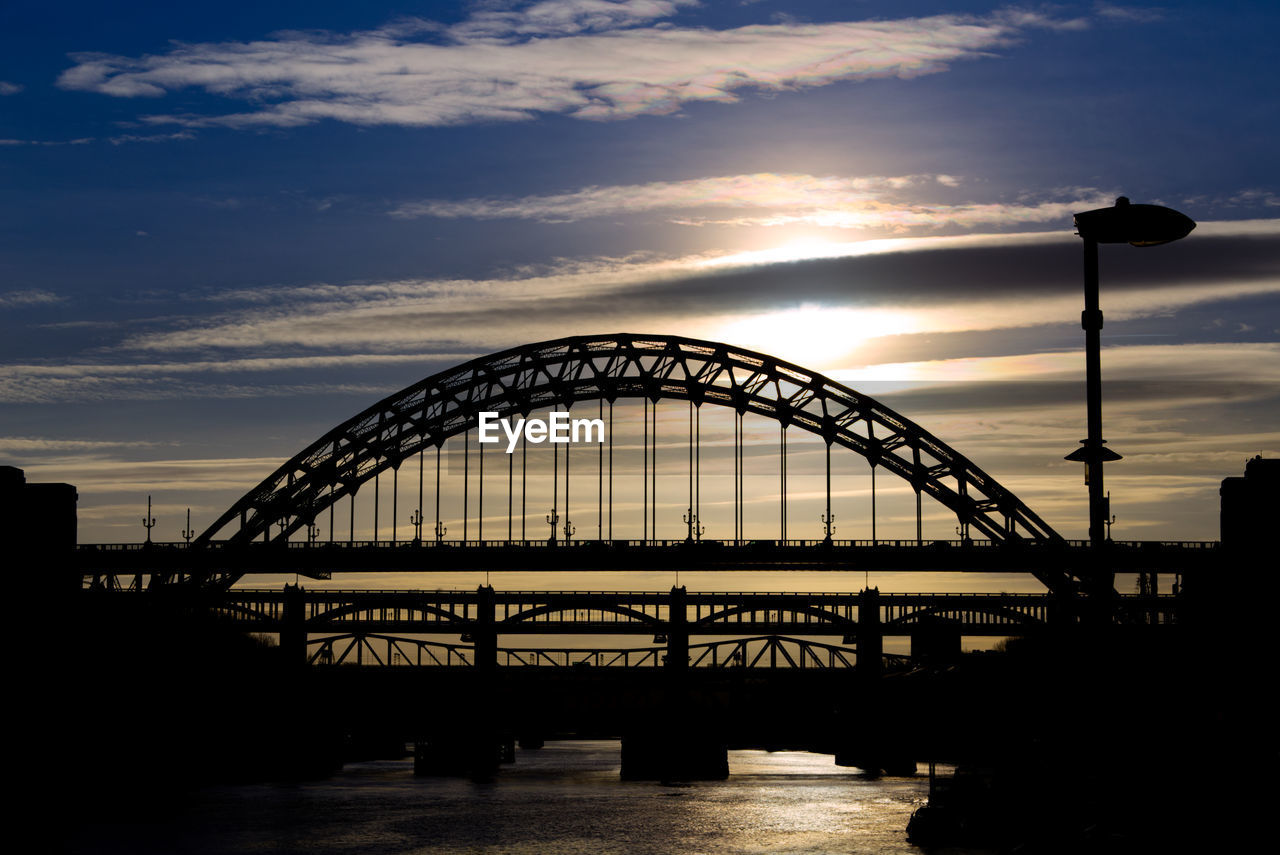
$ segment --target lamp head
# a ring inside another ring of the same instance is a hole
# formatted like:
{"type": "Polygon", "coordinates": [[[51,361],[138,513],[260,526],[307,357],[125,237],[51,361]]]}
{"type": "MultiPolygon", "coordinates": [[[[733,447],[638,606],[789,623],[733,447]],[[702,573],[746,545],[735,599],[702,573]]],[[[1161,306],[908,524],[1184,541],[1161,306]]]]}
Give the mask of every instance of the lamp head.
{"type": "Polygon", "coordinates": [[[1076,214],[1073,220],[1077,231],[1082,238],[1094,240],[1098,243],[1128,243],[1135,246],[1153,246],[1171,242],[1187,236],[1196,226],[1195,222],[1182,213],[1163,206],[1146,204],[1132,204],[1126,196],[1117,198],[1115,206],[1076,214]]]}

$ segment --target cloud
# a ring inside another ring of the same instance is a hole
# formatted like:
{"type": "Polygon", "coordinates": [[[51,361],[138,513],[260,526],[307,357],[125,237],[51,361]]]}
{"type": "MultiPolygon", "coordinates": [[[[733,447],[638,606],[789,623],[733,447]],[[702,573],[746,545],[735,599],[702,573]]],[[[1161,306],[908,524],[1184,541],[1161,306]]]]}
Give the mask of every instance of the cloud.
{"type": "Polygon", "coordinates": [[[143,135],[133,134],[125,134],[107,138],[112,145],[120,145],[130,143],[156,143],[183,140],[190,140],[195,138],[195,133],[185,130],[172,133],[143,135]]]}
{"type": "Polygon", "coordinates": [[[90,143],[95,139],[91,137],[66,140],[27,140],[7,138],[5,139],[0,139],[0,146],[51,146],[74,145],[82,145],[90,143]]]}
{"type": "Polygon", "coordinates": [[[75,484],[83,496],[135,492],[139,493],[167,491],[242,490],[255,483],[281,462],[272,458],[230,458],[151,460],[123,460],[76,456],[61,462],[52,459],[26,468],[28,481],[63,481],[75,484]]]}
{"type": "Polygon", "coordinates": [[[328,119],[360,125],[433,126],[528,119],[543,112],[599,120],[675,112],[692,102],[735,102],[745,90],[780,91],[889,77],[912,78],[944,71],[951,62],[989,57],[1018,40],[1031,28],[1072,28],[1084,24],[1011,9],[983,17],[956,15],[851,22],[757,25],[725,30],[679,27],[655,20],[673,14],[682,3],[654,0],[611,3],[594,0],[556,0],[513,11],[483,11],[453,27],[408,19],[378,30],[347,34],[290,32],[254,42],[179,44],[166,53],[133,58],[102,53],[73,53],[74,66],[59,76],[59,87],[122,97],[158,97],[189,87],[255,105],[248,111],[217,115],[151,115],[145,121],[200,127],[301,126],[328,119]]]}
{"type": "Polygon", "coordinates": [[[1119,6],[1103,2],[1096,2],[1094,10],[1096,15],[1104,19],[1121,22],[1128,22],[1149,23],[1163,20],[1165,16],[1165,11],[1159,8],[1141,7],[1129,7],[1119,6]]]}
{"type": "Polygon", "coordinates": [[[697,0],[545,0],[520,9],[510,10],[480,9],[467,20],[445,30],[452,39],[463,42],[481,40],[508,40],[514,36],[533,35],[565,35],[623,29],[674,15],[680,6],[697,6],[697,0]]]}
{"type": "Polygon", "coordinates": [[[22,85],[13,83],[6,81],[0,81],[0,96],[4,96],[13,95],[23,91],[24,87],[22,85]]]}
{"type": "MultiPolygon", "coordinates": [[[[479,354],[448,352],[390,354],[362,353],[213,360],[124,362],[82,362],[62,364],[9,364],[0,375],[0,403],[44,403],[111,399],[248,398],[276,395],[299,395],[344,393],[366,394],[390,391],[376,385],[347,382],[315,382],[263,383],[259,381],[227,382],[221,376],[280,374],[318,370],[362,369],[376,366],[456,364],[479,354]]],[[[6,439],[0,438],[0,452],[6,448],[6,439]]]]}
{"type": "MultiPolygon", "coordinates": [[[[732,255],[579,259],[481,280],[417,280],[244,289],[186,295],[191,314],[150,319],[144,333],[122,326],[121,338],[100,362],[8,364],[0,374],[0,401],[33,403],[76,400],[303,395],[340,391],[387,393],[378,380],[386,366],[421,366],[423,373],[510,346],[573,334],[653,332],[725,341],[774,354],[821,371],[913,359],[917,354],[986,355],[1065,346],[1076,337],[1047,339],[1035,329],[1073,329],[1080,310],[1079,239],[1063,232],[890,239],[831,245],[831,256],[779,262],[765,251],[732,255]],[[329,385],[298,374],[317,369],[328,372],[329,385]]],[[[1118,322],[1178,314],[1189,307],[1211,304],[1220,314],[1226,301],[1280,293],[1280,220],[1202,224],[1192,239],[1158,250],[1111,248],[1105,253],[1105,299],[1109,336],[1118,322]]],[[[861,381],[920,381],[919,371],[883,366],[861,381]]],[[[1233,401],[1255,395],[1251,372],[1221,392],[1233,401]]],[[[1275,355],[1241,351],[1241,364],[1261,365],[1275,355]]],[[[1190,317],[1173,330],[1195,336],[1205,321],[1190,317]]],[[[931,376],[946,377],[963,363],[951,363],[931,376]]],[[[1231,322],[1265,323],[1256,313],[1231,322]]],[[[1187,387],[1204,399],[1214,395],[1187,387]]]]}
{"type": "MultiPolygon", "coordinates": [[[[871,250],[852,243],[849,256],[760,264],[750,253],[731,264],[716,256],[581,260],[553,268],[482,280],[410,280],[342,286],[322,283],[304,287],[235,291],[213,296],[228,308],[219,314],[172,319],[168,328],[137,334],[121,342],[122,349],[149,352],[310,348],[384,353],[446,349],[478,354],[518,344],[576,333],[652,330],[712,339],[742,334],[744,320],[764,331],[786,319],[779,314],[809,305],[871,315],[888,308],[909,316],[914,333],[995,330],[1063,323],[1079,315],[1079,248],[1072,234],[1062,232],[1026,235],[978,235],[877,241],[871,250]]],[[[1276,246],[1280,241],[1280,220],[1269,224],[1245,223],[1237,236],[1227,227],[1207,224],[1197,238],[1161,251],[1107,252],[1106,309],[1108,322],[1170,314],[1190,305],[1280,292],[1276,246]]],[[[902,332],[902,328],[872,324],[868,335],[902,332]]],[[[761,342],[738,339],[736,344],[770,350],[761,342]]]]}
{"type": "Polygon", "coordinates": [[[1006,225],[1069,219],[1075,211],[1110,205],[1117,194],[1089,188],[1070,188],[1055,192],[1052,200],[947,204],[914,202],[907,198],[956,189],[963,181],[952,175],[926,175],[849,177],[761,173],[631,185],[593,186],[566,193],[509,199],[479,198],[456,200],[429,200],[402,204],[389,213],[400,219],[421,217],[491,219],[505,218],[560,222],[660,211],[670,213],[673,222],[690,225],[776,226],[800,224],[851,229],[884,228],[900,231],[915,227],[1006,225]],[[727,217],[726,212],[745,209],[763,212],[727,217]]]}
{"type": "MultiPolygon", "coordinates": [[[[1080,349],[999,356],[930,360],[902,363],[885,363],[831,372],[833,377],[856,387],[872,384],[890,384],[901,390],[898,395],[929,400],[930,410],[959,411],[990,407],[999,402],[1018,402],[1023,406],[1049,405],[1066,401],[1078,405],[1083,363],[1080,349]]],[[[1190,400],[1217,401],[1275,397],[1280,390],[1280,343],[1274,342],[1137,345],[1107,348],[1103,356],[1109,401],[1132,404],[1149,401],[1190,400]]]]}
{"type": "Polygon", "coordinates": [[[160,443],[141,441],[113,441],[56,439],[36,437],[10,437],[0,436],[0,454],[19,455],[56,453],[70,451],[81,452],[113,449],[154,447],[160,443]]]}
{"type": "Polygon", "coordinates": [[[63,302],[66,298],[49,291],[41,289],[29,289],[4,292],[0,292],[0,310],[53,304],[63,302]]]}

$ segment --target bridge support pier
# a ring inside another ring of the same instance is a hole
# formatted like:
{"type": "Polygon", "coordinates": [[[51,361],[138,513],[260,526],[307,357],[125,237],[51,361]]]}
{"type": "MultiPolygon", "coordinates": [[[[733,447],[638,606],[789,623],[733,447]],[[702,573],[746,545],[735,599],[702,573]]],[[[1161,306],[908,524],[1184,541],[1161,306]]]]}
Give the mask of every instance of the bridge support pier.
{"type": "Polygon", "coordinates": [[[474,654],[473,681],[465,703],[455,710],[452,716],[438,721],[434,732],[415,741],[414,774],[419,775],[487,777],[495,772],[500,764],[514,762],[515,739],[513,734],[503,729],[497,718],[497,647],[495,590],[490,586],[480,586],[477,591],[477,611],[471,632],[474,654]]]}
{"type": "Polygon", "coordinates": [[[289,665],[301,667],[307,665],[307,634],[305,626],[305,605],[303,597],[303,588],[297,584],[285,584],[284,589],[281,618],[282,626],[279,636],[279,644],[285,660],[289,665]]]}
{"type": "Polygon", "coordinates": [[[727,746],[718,734],[714,716],[709,711],[697,709],[688,687],[689,637],[687,618],[687,590],[683,587],[673,587],[670,593],[668,619],[666,623],[667,651],[664,667],[665,684],[653,720],[638,722],[622,740],[621,777],[625,780],[687,781],[694,780],[722,780],[728,777],[727,746]]]}
{"type": "Polygon", "coordinates": [[[478,675],[482,676],[482,684],[490,688],[497,663],[496,604],[495,591],[493,587],[488,585],[477,588],[477,615],[472,633],[474,649],[474,665],[478,675]]]}
{"type": "Polygon", "coordinates": [[[667,653],[664,665],[668,673],[677,679],[687,672],[689,659],[689,637],[687,625],[687,592],[686,588],[673,586],[670,593],[668,621],[666,629],[667,643],[667,653]]]}
{"type": "Polygon", "coordinates": [[[880,677],[882,672],[883,643],[883,631],[880,616],[879,593],[878,588],[869,588],[862,591],[858,607],[857,646],[857,671],[865,679],[872,679],[880,677]]]}
{"type": "Polygon", "coordinates": [[[857,672],[856,689],[843,716],[846,733],[837,745],[834,761],[835,765],[861,768],[869,774],[910,775],[915,773],[915,762],[897,730],[899,725],[885,713],[882,681],[883,671],[883,625],[880,612],[879,592],[877,588],[868,588],[861,592],[858,609],[857,644],[857,672]]]}

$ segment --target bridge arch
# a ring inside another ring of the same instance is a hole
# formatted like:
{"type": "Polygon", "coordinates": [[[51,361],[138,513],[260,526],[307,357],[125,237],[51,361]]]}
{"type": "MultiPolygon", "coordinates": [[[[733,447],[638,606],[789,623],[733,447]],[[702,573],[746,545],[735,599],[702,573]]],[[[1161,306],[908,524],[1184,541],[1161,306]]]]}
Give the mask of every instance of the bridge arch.
{"type": "MultiPolygon", "coordinates": [[[[339,625],[343,619],[378,610],[384,607],[382,602],[375,600],[344,604],[309,616],[306,621],[307,626],[318,626],[339,625]]],[[[437,606],[424,603],[415,603],[408,605],[391,605],[395,610],[403,614],[403,620],[424,622],[439,625],[455,623],[465,623],[465,619],[457,614],[437,606]]]]}
{"type": "MultiPolygon", "coordinates": [[[[1009,489],[925,429],[872,398],[820,374],[758,352],[720,343],[674,336],[615,334],[569,337],[508,349],[433,375],[379,401],[310,444],[247,493],[195,539],[198,546],[222,535],[232,543],[272,537],[272,526],[279,524],[278,541],[314,522],[318,514],[388,469],[395,469],[412,456],[477,426],[479,412],[526,417],[536,409],[602,399],[611,403],[621,398],[677,399],[732,408],[740,414],[753,413],[808,432],[863,456],[873,468],[884,469],[954,512],[959,522],[996,542],[1059,542],[1063,539],[1009,489]]],[[[1065,572],[1039,570],[1035,575],[1052,590],[1071,591],[1077,586],[1065,572]]]]}
{"type": "Polygon", "coordinates": [[[1015,608],[989,605],[960,606],[948,605],[920,607],[892,620],[884,622],[883,626],[887,629],[898,629],[920,625],[931,619],[938,618],[949,620],[959,612],[982,615],[1007,622],[1012,630],[1044,626],[1045,621],[1033,615],[1015,608]]]}
{"type": "Polygon", "coordinates": [[[503,626],[509,627],[515,624],[536,622],[538,618],[571,611],[595,611],[613,614],[630,619],[626,623],[635,625],[638,629],[651,630],[665,625],[663,621],[640,610],[616,604],[598,603],[582,606],[560,603],[550,603],[545,605],[524,609],[509,616],[496,624],[499,632],[503,626]]]}
{"type": "Polygon", "coordinates": [[[857,623],[830,610],[801,603],[783,605],[771,605],[749,604],[724,608],[707,615],[689,624],[691,631],[696,634],[696,629],[730,622],[735,616],[763,612],[773,612],[790,615],[793,619],[802,616],[817,618],[819,622],[844,629],[852,633],[857,627],[857,623]]]}

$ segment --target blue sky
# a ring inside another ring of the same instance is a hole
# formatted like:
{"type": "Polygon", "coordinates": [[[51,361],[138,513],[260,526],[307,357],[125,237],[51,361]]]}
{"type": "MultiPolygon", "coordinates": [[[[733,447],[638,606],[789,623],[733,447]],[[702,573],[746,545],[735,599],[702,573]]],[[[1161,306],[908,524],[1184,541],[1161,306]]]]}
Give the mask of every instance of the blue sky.
{"type": "Polygon", "coordinates": [[[1187,240],[1159,249],[1103,248],[1108,439],[1127,459],[1110,470],[1121,537],[1216,537],[1216,484],[1254,454],[1280,454],[1280,177],[1274,156],[1280,87],[1272,58],[1280,11],[1273,3],[1043,4],[547,0],[541,3],[255,4],[5,4],[0,24],[0,460],[81,487],[82,540],[135,540],[147,492],[177,529],[183,508],[206,522],[298,448],[383,395],[471,356],[568,333],[665,332],[735,342],[824,371],[890,403],[995,473],[1067,535],[1084,533],[1080,473],[1061,460],[1083,433],[1078,239],[1071,234],[1071,213],[1110,204],[1118,194],[1179,208],[1201,224],[1187,240]]]}

